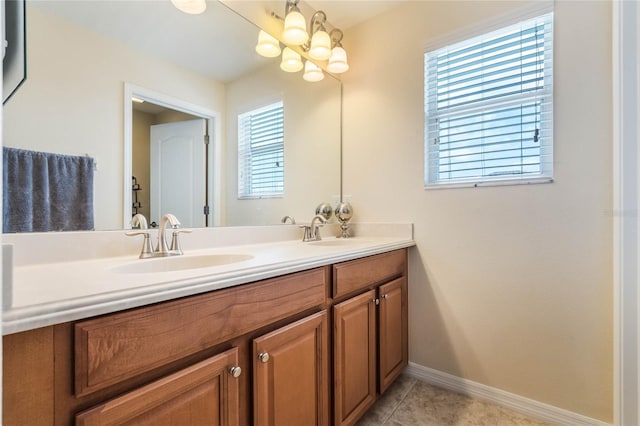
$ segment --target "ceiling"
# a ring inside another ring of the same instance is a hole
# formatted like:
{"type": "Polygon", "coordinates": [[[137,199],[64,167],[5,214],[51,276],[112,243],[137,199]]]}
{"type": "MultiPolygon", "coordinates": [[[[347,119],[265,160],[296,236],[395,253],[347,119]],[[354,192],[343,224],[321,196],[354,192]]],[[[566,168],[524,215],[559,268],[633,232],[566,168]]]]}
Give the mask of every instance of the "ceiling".
{"type": "MultiPolygon", "coordinates": [[[[106,37],[148,54],[177,64],[222,82],[229,82],[271,60],[257,55],[254,49],[257,38],[257,27],[239,16],[218,1],[207,0],[207,9],[202,15],[189,15],[178,11],[169,0],[84,0],[30,0],[28,4],[93,30],[106,37]]],[[[325,11],[331,25],[344,30],[385,11],[405,0],[308,0],[308,4],[315,9],[325,11]]]]}
{"type": "Polygon", "coordinates": [[[303,0],[316,10],[323,10],[332,26],[345,30],[397,6],[407,0],[307,0],[303,0]]]}

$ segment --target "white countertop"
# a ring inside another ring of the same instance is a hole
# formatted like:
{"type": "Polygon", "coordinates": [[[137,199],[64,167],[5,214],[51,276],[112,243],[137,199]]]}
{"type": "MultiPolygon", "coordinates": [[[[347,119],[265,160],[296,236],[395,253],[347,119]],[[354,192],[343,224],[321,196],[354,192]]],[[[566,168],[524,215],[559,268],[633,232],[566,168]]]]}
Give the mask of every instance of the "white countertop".
{"type": "MultiPolygon", "coordinates": [[[[129,254],[122,256],[72,258],[47,262],[45,257],[36,260],[21,253],[29,251],[20,237],[5,237],[4,241],[16,246],[10,282],[11,290],[4,293],[6,298],[3,316],[3,335],[103,314],[210,291],[381,253],[414,245],[411,225],[396,225],[393,232],[364,232],[365,228],[352,239],[341,240],[331,236],[323,238],[321,245],[293,240],[275,241],[271,238],[254,244],[245,244],[245,238],[238,238],[239,244],[219,242],[213,247],[201,247],[207,244],[202,241],[194,242],[190,250],[187,237],[183,240],[184,258],[208,255],[244,255],[250,259],[217,266],[208,266],[175,271],[155,272],[156,268],[150,267],[154,272],[121,272],[117,269],[135,268],[143,262],[147,265],[177,258],[138,259],[136,255],[129,254]]],[[[37,240],[42,242],[47,236],[37,240]]],[[[114,235],[123,239],[123,235],[114,235]]]]}

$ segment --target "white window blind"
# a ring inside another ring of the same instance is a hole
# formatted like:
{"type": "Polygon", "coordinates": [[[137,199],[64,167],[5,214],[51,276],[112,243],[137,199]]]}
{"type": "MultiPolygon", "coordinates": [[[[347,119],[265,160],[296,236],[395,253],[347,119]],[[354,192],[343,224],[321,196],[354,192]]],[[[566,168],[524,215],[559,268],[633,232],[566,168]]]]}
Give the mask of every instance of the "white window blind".
{"type": "Polygon", "coordinates": [[[553,173],[553,91],[552,87],[553,45],[553,18],[552,13],[497,31],[440,49],[425,53],[425,183],[426,187],[447,184],[488,184],[515,180],[532,181],[542,178],[551,180],[553,173]]]}
{"type": "Polygon", "coordinates": [[[283,102],[282,101],[238,115],[238,157],[239,161],[238,172],[238,198],[278,197],[284,194],[284,113],[283,102]]]}

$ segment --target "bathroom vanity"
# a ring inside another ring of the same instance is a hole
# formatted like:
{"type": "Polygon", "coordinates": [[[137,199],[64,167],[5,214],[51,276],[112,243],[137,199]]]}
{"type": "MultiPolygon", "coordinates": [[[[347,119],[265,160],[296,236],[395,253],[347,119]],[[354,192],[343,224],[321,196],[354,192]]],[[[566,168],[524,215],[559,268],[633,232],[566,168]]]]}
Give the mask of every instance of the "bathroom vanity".
{"type": "MultiPolygon", "coordinates": [[[[233,252],[253,251],[255,260],[210,270],[206,280],[191,278],[181,283],[193,293],[171,298],[164,282],[164,300],[148,304],[143,297],[125,310],[111,294],[109,311],[97,315],[75,314],[70,311],[86,312],[78,306],[48,321],[43,314],[32,326],[16,325],[30,323],[4,317],[10,333],[4,336],[3,425],[136,424],[308,425],[353,424],[393,382],[407,364],[407,249],[414,244],[410,237],[342,240],[326,239],[315,246],[295,241],[233,247],[233,252]],[[244,275],[246,282],[236,282],[229,277],[244,275]],[[272,253],[260,261],[261,250],[272,253]]],[[[99,312],[100,300],[91,295],[94,312],[99,312]]],[[[152,298],[153,285],[144,287],[152,298]]],[[[135,272],[139,281],[146,274],[135,272]]]]}

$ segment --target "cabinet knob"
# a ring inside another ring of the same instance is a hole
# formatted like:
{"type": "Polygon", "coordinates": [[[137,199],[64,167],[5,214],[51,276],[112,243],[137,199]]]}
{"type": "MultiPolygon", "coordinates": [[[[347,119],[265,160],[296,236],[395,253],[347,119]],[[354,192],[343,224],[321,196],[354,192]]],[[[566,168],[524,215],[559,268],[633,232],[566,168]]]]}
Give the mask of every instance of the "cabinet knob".
{"type": "Polygon", "coordinates": [[[383,299],[387,299],[388,294],[387,296],[387,294],[383,294],[382,297],[383,299]]]}
{"type": "Polygon", "coordinates": [[[268,353],[267,352],[263,352],[258,355],[258,359],[263,363],[264,363],[268,362],[270,357],[268,353]]]}
{"type": "Polygon", "coordinates": [[[375,305],[379,305],[380,301],[378,298],[374,298],[376,299],[373,299],[373,302],[375,305]]]}
{"type": "Polygon", "coordinates": [[[242,372],[241,367],[237,366],[234,366],[229,369],[229,371],[230,375],[235,378],[238,378],[241,374],[242,372]]]}

